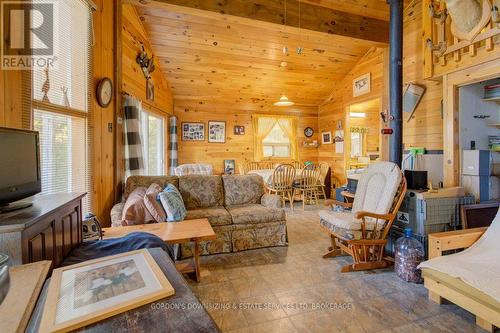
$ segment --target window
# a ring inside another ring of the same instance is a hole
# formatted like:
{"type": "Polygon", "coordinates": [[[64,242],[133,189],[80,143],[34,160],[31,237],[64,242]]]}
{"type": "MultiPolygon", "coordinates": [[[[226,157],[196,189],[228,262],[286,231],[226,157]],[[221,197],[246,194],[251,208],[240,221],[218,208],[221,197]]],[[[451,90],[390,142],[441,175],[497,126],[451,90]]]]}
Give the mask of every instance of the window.
{"type": "Polygon", "coordinates": [[[143,111],[141,118],[142,133],[144,133],[144,142],[143,146],[144,152],[145,175],[165,175],[165,152],[164,141],[165,143],[164,134],[164,119],[153,114],[143,111]]]}
{"type": "Polygon", "coordinates": [[[351,132],[351,158],[357,158],[363,155],[363,134],[359,132],[351,132]]]}
{"type": "MultiPolygon", "coordinates": [[[[42,193],[47,194],[61,192],[87,192],[83,207],[84,213],[92,210],[92,196],[90,158],[91,136],[88,124],[90,112],[91,42],[91,8],[87,2],[76,0],[64,0],[57,2],[54,29],[54,54],[56,58],[54,65],[47,68],[34,68],[31,74],[31,90],[30,103],[32,110],[32,128],[40,133],[42,193]]],[[[33,15],[33,25],[37,25],[37,16],[33,15]]]]}
{"type": "Polygon", "coordinates": [[[283,130],[278,123],[276,123],[269,134],[263,139],[263,145],[264,157],[288,158],[291,156],[290,151],[291,151],[290,144],[290,139],[283,130]]]}

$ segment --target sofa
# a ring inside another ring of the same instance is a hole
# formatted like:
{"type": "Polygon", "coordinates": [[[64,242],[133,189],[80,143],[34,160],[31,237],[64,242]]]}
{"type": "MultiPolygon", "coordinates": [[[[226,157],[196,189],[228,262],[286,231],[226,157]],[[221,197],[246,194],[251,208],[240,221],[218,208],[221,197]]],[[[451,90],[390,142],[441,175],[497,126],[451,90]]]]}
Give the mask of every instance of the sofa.
{"type": "MultiPolygon", "coordinates": [[[[200,243],[201,255],[236,252],[251,249],[276,246],[287,246],[287,239],[286,216],[280,196],[265,193],[265,186],[262,178],[257,175],[214,175],[210,176],[200,175],[191,175],[189,176],[132,176],[127,179],[124,194],[124,201],[114,206],[111,212],[112,226],[120,226],[124,204],[128,196],[138,186],[148,187],[152,182],[164,187],[169,183],[177,187],[183,198],[187,211],[186,220],[190,219],[207,218],[214,230],[217,236],[216,240],[200,243]]],[[[193,256],[193,244],[187,243],[181,245],[177,256],[179,260],[193,256]]]]}

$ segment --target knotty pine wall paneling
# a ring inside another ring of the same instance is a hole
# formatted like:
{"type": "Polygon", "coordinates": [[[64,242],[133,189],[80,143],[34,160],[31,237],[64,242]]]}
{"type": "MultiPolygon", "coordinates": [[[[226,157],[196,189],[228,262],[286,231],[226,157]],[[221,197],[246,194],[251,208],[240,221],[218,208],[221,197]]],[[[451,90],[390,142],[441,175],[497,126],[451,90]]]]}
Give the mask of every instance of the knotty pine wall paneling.
{"type": "Polygon", "coordinates": [[[386,53],[384,49],[376,48],[372,48],[342,80],[334,84],[333,92],[330,96],[319,108],[318,126],[320,133],[331,131],[333,135],[337,127],[338,120],[342,122],[342,128],[344,131],[344,153],[335,153],[335,145],[320,145],[318,152],[318,158],[320,162],[325,162],[329,163],[332,170],[332,184],[338,186],[346,183],[346,159],[347,149],[350,144],[349,129],[350,125],[347,115],[351,105],[376,99],[381,97],[383,92],[384,72],[384,57],[386,53]],[[353,98],[352,83],[354,79],[369,72],[371,75],[371,91],[364,95],[353,98]]]}
{"type": "MultiPolygon", "coordinates": [[[[105,226],[110,226],[110,212],[115,200],[114,192],[115,152],[114,148],[115,136],[115,115],[116,95],[109,106],[105,108],[100,107],[95,97],[95,92],[93,92],[92,104],[93,112],[90,125],[93,131],[93,146],[92,157],[93,179],[94,183],[93,190],[96,211],[94,212],[105,226]],[[110,124],[112,128],[110,132],[108,127],[110,124]]],[[[98,0],[94,0],[97,8],[93,15],[94,40],[93,67],[93,83],[95,88],[103,77],[110,77],[115,85],[115,36],[114,23],[116,7],[120,1],[98,0]]]]}
{"type": "Polygon", "coordinates": [[[443,96],[443,89],[441,80],[424,80],[424,57],[422,45],[422,0],[418,0],[410,2],[406,0],[405,4],[410,4],[405,7],[404,13],[403,66],[403,83],[412,83],[426,87],[426,91],[414,114],[414,118],[408,121],[409,114],[404,113],[403,124],[404,124],[403,139],[405,150],[412,147],[424,147],[430,150],[443,150],[443,123],[441,109],[441,103],[443,96]]]}
{"type": "Polygon", "coordinates": [[[252,105],[224,102],[181,100],[175,100],[174,114],[178,117],[179,145],[179,164],[192,163],[208,163],[213,165],[215,174],[223,174],[223,164],[225,159],[235,159],[237,173],[240,164],[246,162],[254,160],[252,114],[293,115],[298,118],[297,135],[299,151],[299,160],[317,162],[317,148],[304,148],[302,143],[305,139],[304,130],[308,126],[313,128],[315,132],[311,140],[319,140],[317,118],[318,120],[317,106],[295,106],[287,108],[283,108],[256,103],[252,105]],[[181,141],[181,122],[203,122],[207,129],[209,120],[226,122],[226,143],[208,143],[208,134],[203,142],[181,141]],[[245,135],[234,135],[234,125],[245,126],[245,135]]]}

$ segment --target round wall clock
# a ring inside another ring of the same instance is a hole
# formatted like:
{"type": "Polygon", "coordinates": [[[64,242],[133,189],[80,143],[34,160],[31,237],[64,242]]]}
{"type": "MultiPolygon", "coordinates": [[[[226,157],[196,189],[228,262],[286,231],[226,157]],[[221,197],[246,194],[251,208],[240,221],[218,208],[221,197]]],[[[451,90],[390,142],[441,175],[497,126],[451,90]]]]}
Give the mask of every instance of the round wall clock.
{"type": "Polygon", "coordinates": [[[98,103],[101,107],[107,107],[111,102],[113,95],[113,87],[111,79],[106,77],[101,80],[98,85],[96,95],[98,103]]]}
{"type": "Polygon", "coordinates": [[[304,132],[305,136],[309,138],[313,136],[314,132],[314,130],[310,127],[308,127],[304,129],[304,132]]]}

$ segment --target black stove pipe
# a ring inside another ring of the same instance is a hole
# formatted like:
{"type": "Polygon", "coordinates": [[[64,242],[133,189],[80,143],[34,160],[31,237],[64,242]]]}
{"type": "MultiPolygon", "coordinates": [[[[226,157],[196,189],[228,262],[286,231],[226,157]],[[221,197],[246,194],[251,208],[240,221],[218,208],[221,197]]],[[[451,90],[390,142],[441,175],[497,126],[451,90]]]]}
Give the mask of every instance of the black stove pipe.
{"type": "Polygon", "coordinates": [[[403,143],[402,94],[403,81],[402,74],[403,38],[403,0],[386,0],[390,7],[390,60],[390,111],[391,117],[390,126],[393,131],[390,140],[390,160],[401,168],[403,151],[403,143]]]}

